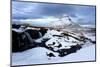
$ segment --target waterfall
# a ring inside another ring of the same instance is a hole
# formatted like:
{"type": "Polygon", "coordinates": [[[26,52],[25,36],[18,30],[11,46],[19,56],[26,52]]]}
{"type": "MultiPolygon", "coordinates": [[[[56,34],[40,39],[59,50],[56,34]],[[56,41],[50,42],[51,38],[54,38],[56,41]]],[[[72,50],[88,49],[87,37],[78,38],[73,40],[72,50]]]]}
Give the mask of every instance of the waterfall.
{"type": "Polygon", "coordinates": [[[28,38],[31,44],[33,44],[33,40],[30,35],[29,33],[25,32],[24,31],[25,34],[28,38]]]}
{"type": "MultiPolygon", "coordinates": [[[[28,38],[31,44],[33,44],[34,40],[33,40],[28,32],[24,32],[25,34],[28,38]]],[[[43,37],[42,36],[41,32],[39,32],[39,38],[43,37]]]]}
{"type": "Polygon", "coordinates": [[[43,37],[42,36],[41,32],[39,32],[39,38],[43,37]]]}

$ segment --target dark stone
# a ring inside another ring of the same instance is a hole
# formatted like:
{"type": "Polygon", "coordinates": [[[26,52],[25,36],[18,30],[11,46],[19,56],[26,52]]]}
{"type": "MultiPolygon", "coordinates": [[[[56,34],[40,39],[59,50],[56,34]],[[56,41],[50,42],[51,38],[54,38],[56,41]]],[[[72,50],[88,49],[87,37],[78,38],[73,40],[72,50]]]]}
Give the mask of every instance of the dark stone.
{"type": "Polygon", "coordinates": [[[14,31],[12,31],[12,52],[15,52],[19,50],[20,48],[20,41],[19,38],[20,40],[18,33],[14,31]]]}
{"type": "Polygon", "coordinates": [[[77,46],[71,46],[71,48],[69,49],[61,49],[56,52],[58,52],[60,57],[62,57],[72,53],[74,53],[78,50],[82,48],[80,45],[75,45],[77,46]]]}
{"type": "Polygon", "coordinates": [[[19,29],[21,26],[22,25],[12,24],[12,28],[14,28],[19,29]]]}
{"type": "Polygon", "coordinates": [[[25,32],[21,33],[19,33],[15,31],[12,30],[12,52],[20,52],[31,48],[35,47],[34,43],[35,44],[37,44],[33,42],[34,44],[31,43],[27,36],[23,33],[25,32]],[[24,35],[24,39],[23,37],[24,35]]]}
{"type": "Polygon", "coordinates": [[[57,47],[59,48],[63,46],[61,45],[60,43],[57,47]]]}
{"type": "Polygon", "coordinates": [[[59,45],[54,47],[58,47],[58,48],[62,47],[62,44],[61,43],[57,41],[59,45]]]}
{"type": "Polygon", "coordinates": [[[53,46],[55,43],[56,42],[53,42],[53,46]]]}
{"type": "Polygon", "coordinates": [[[38,30],[27,29],[27,30],[21,33],[15,32],[17,31],[12,30],[12,52],[19,52],[24,51],[28,49],[30,49],[36,47],[46,47],[47,48],[45,44],[45,42],[49,40],[50,39],[43,39],[41,43],[38,43],[33,40],[33,39],[37,39],[40,38],[40,35],[38,30]]]}
{"type": "Polygon", "coordinates": [[[46,55],[50,57],[54,57],[56,56],[52,53],[47,53],[46,51],[46,55]]]}
{"type": "Polygon", "coordinates": [[[39,32],[42,34],[43,37],[45,34],[45,32],[46,34],[48,29],[44,28],[40,28],[39,32]]]}
{"type": "Polygon", "coordinates": [[[92,41],[93,44],[96,44],[96,41],[92,41]]]}
{"type": "Polygon", "coordinates": [[[32,39],[36,39],[40,38],[40,35],[38,30],[35,30],[29,29],[24,32],[28,32],[30,35],[32,39]]]}

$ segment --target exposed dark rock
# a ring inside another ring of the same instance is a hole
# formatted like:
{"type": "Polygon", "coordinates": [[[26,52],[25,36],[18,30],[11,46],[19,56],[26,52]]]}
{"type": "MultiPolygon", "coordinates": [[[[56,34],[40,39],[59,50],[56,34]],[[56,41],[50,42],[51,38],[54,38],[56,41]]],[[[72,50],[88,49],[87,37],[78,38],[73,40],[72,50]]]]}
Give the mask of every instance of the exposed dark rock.
{"type": "Polygon", "coordinates": [[[56,56],[52,53],[51,52],[49,53],[46,52],[46,55],[50,57],[54,57],[56,56]]]}
{"type": "Polygon", "coordinates": [[[54,46],[59,48],[62,47],[62,44],[57,45],[59,46],[54,46]]]}
{"type": "Polygon", "coordinates": [[[46,34],[48,29],[44,28],[40,28],[39,32],[42,34],[43,37],[45,34],[45,32],[46,34]]]}
{"type": "MultiPolygon", "coordinates": [[[[13,30],[12,31],[12,52],[20,52],[31,48],[40,46],[41,47],[46,47],[45,42],[50,39],[43,39],[41,43],[35,42],[34,39],[36,39],[40,38],[40,32],[37,30],[28,29],[23,32],[19,33],[13,30]]],[[[44,33],[45,33],[45,32],[44,31],[44,33]]]]}
{"type": "Polygon", "coordinates": [[[43,47],[48,48],[45,44],[45,42],[49,40],[50,39],[43,39],[41,43],[39,43],[39,47],[43,47]]]}
{"type": "Polygon", "coordinates": [[[71,46],[71,48],[69,49],[61,49],[56,52],[58,52],[60,57],[62,57],[72,53],[74,53],[82,47],[79,45],[75,45],[77,46],[71,46]]]}
{"type": "Polygon", "coordinates": [[[96,41],[92,41],[93,44],[96,44],[96,41]]]}
{"type": "Polygon", "coordinates": [[[19,46],[20,43],[19,36],[17,32],[13,31],[12,32],[12,52],[18,51],[20,48],[20,44],[19,46]]]}
{"type": "Polygon", "coordinates": [[[64,37],[61,35],[52,35],[58,37],[64,37]]]}
{"type": "Polygon", "coordinates": [[[12,30],[12,52],[18,52],[22,51],[35,47],[36,42],[35,44],[34,42],[32,43],[31,43],[27,36],[28,35],[25,35],[24,31],[23,33],[19,33],[15,31],[12,30]]]}
{"type": "Polygon", "coordinates": [[[19,29],[21,26],[22,25],[12,24],[12,28],[14,28],[19,29]]]}
{"type": "Polygon", "coordinates": [[[53,42],[53,46],[55,43],[56,42],[53,42]]]}
{"type": "Polygon", "coordinates": [[[40,35],[38,30],[35,30],[29,29],[24,32],[28,32],[30,35],[32,39],[36,39],[40,38],[40,35]]]}

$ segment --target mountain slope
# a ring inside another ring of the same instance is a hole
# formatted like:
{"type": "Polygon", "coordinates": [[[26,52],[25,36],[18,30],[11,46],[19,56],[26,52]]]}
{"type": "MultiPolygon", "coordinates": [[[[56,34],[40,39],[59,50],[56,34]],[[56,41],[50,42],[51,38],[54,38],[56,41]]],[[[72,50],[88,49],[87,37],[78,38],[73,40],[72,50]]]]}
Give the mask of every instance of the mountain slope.
{"type": "Polygon", "coordinates": [[[59,19],[59,20],[51,23],[51,25],[50,23],[51,27],[58,28],[80,28],[82,27],[78,24],[72,21],[70,17],[68,15],[64,15],[60,18],[59,19]]]}

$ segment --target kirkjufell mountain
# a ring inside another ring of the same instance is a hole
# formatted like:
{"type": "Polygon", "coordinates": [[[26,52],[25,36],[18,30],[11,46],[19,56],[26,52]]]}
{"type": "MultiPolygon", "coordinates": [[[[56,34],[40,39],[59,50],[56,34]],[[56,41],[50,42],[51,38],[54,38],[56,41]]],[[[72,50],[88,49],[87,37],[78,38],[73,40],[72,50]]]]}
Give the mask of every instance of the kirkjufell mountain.
{"type": "MultiPolygon", "coordinates": [[[[36,64],[40,64],[41,62],[46,63],[57,63],[65,61],[67,62],[71,62],[79,60],[83,61],[84,60],[88,60],[93,59],[94,61],[95,57],[95,46],[96,42],[95,35],[95,29],[82,28],[81,25],[78,24],[72,21],[72,19],[67,15],[65,15],[55,21],[51,22],[50,23],[47,27],[44,24],[43,28],[42,25],[37,22],[41,26],[37,26],[33,24],[32,24],[34,20],[30,22],[29,21],[29,20],[26,22],[23,21],[18,23],[16,21],[16,24],[12,24],[12,65],[19,65],[36,64]],[[17,56],[17,60],[16,58],[17,56]]],[[[46,19],[45,22],[46,23],[47,23],[46,19]]],[[[43,21],[39,22],[42,23],[43,21]]]]}
{"type": "Polygon", "coordinates": [[[62,15],[64,16],[60,17],[58,21],[55,21],[50,24],[51,26],[52,27],[61,29],[60,28],[62,29],[63,27],[63,29],[68,28],[68,29],[71,28],[83,28],[77,23],[76,23],[73,21],[72,20],[70,17],[71,16],[66,15],[62,15]]]}

